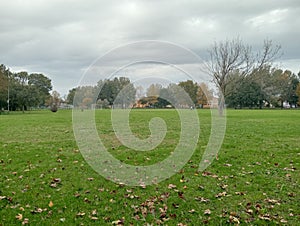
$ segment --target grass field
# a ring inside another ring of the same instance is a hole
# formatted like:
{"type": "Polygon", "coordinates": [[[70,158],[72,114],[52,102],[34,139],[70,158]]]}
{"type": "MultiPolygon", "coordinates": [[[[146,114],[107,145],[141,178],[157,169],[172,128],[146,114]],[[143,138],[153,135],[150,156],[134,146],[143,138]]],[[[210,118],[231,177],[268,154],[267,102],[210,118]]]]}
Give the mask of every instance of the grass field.
{"type": "MultiPolygon", "coordinates": [[[[196,172],[210,134],[210,112],[206,110],[199,110],[201,134],[196,152],[191,159],[180,172],[159,184],[143,187],[130,187],[117,185],[101,177],[86,163],[77,147],[72,130],[72,111],[62,110],[55,113],[44,111],[34,111],[26,113],[12,113],[8,115],[0,115],[0,226],[25,224],[36,225],[148,225],[199,225],[203,224],[214,225],[239,224],[260,225],[298,225],[300,220],[299,174],[300,160],[300,110],[228,110],[226,135],[217,159],[203,172],[196,172]]],[[[174,110],[148,110],[133,110],[130,117],[133,132],[142,138],[149,136],[148,123],[150,118],[158,116],[164,118],[168,126],[168,132],[163,143],[151,152],[136,152],[125,147],[116,139],[111,126],[109,110],[97,110],[97,124],[100,136],[105,145],[116,158],[133,165],[150,164],[163,160],[172,152],[179,138],[180,121],[174,110]]]]}

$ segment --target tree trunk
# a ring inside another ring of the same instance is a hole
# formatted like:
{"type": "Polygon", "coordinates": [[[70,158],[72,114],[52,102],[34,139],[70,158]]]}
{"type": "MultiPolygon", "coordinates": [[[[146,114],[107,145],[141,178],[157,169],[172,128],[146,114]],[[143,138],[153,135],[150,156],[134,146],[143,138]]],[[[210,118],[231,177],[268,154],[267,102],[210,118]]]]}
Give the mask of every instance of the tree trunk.
{"type": "Polygon", "coordinates": [[[224,116],[224,113],[225,103],[223,95],[220,95],[218,99],[218,106],[219,116],[224,116]]]}

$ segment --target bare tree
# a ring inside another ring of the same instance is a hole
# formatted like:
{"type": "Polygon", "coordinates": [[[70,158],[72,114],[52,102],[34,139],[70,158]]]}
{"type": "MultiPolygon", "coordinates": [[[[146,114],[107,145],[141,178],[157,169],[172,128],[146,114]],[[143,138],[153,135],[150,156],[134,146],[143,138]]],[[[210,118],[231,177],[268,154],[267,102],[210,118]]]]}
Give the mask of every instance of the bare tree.
{"type": "Polygon", "coordinates": [[[61,101],[60,95],[57,91],[53,91],[52,94],[47,101],[47,105],[49,106],[51,111],[54,112],[56,112],[57,111],[61,101]]]}
{"type": "Polygon", "coordinates": [[[223,115],[224,103],[224,95],[227,96],[227,87],[233,80],[230,76],[238,72],[241,78],[243,78],[260,70],[266,66],[272,64],[273,61],[278,57],[281,46],[277,45],[274,46],[271,40],[265,40],[262,50],[255,53],[250,45],[246,45],[238,38],[231,40],[227,40],[223,42],[215,42],[209,52],[210,59],[205,65],[205,70],[213,79],[213,81],[219,90],[219,111],[220,115],[223,115]]]}

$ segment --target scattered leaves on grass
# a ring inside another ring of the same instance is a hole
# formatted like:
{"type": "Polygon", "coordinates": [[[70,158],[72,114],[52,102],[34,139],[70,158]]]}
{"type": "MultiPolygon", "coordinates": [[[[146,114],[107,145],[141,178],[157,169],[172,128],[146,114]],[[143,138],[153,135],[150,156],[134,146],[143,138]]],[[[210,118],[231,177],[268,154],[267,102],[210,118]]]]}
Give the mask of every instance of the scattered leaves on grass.
{"type": "Polygon", "coordinates": [[[270,198],[266,199],[265,200],[265,201],[271,204],[275,204],[280,205],[280,200],[272,199],[268,199],[270,198]]]}
{"type": "Polygon", "coordinates": [[[204,171],[202,174],[202,176],[206,176],[204,177],[209,176],[213,178],[218,178],[218,175],[212,173],[208,171],[204,171]]]}
{"type": "Polygon", "coordinates": [[[263,214],[265,215],[261,215],[257,216],[260,217],[258,218],[262,220],[271,221],[271,219],[270,214],[263,214]]]}
{"type": "Polygon", "coordinates": [[[295,171],[297,169],[295,167],[291,167],[291,168],[286,167],[284,168],[283,169],[283,170],[290,171],[295,171]]]}

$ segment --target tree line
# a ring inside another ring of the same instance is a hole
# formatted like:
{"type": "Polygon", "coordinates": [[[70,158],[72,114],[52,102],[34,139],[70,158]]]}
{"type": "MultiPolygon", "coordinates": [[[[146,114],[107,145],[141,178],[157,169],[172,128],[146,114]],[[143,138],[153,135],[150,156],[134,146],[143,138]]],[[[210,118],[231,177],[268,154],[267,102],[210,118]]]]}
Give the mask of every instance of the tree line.
{"type": "Polygon", "coordinates": [[[243,43],[240,38],[214,43],[208,51],[210,58],[204,66],[203,71],[207,73],[215,84],[217,90],[213,90],[204,83],[199,84],[191,80],[183,81],[163,87],[159,84],[152,84],[144,90],[141,86],[135,87],[129,78],[123,77],[101,80],[94,86],[83,86],[74,88],[70,90],[66,99],[62,101],[58,92],[49,93],[52,89],[51,80],[41,73],[32,73],[24,72],[12,73],[4,64],[0,65],[0,109],[17,110],[25,110],[35,107],[39,108],[49,106],[55,112],[61,102],[72,104],[76,107],[87,108],[95,107],[100,108],[114,107],[118,108],[139,107],[159,108],[172,107],[200,107],[215,104],[218,108],[221,116],[226,103],[227,107],[240,108],[283,107],[287,106],[294,107],[300,106],[300,71],[297,75],[288,70],[283,70],[273,66],[272,62],[280,56],[281,46],[273,44],[271,40],[265,40],[261,49],[256,51],[250,46],[243,43]],[[188,99],[185,94],[188,93],[188,99]]]}
{"type": "Polygon", "coordinates": [[[83,86],[71,89],[67,97],[67,103],[72,104],[76,107],[87,108],[91,108],[93,104],[97,108],[127,108],[131,107],[142,108],[160,108],[173,107],[186,108],[198,106],[208,105],[213,97],[213,91],[204,83],[198,84],[190,80],[180,82],[177,84],[172,83],[165,87],[160,84],[151,84],[144,92],[144,88],[140,86],[135,87],[133,83],[131,83],[130,79],[125,77],[116,77],[113,79],[100,80],[96,86],[83,86]]]}
{"type": "MultiPolygon", "coordinates": [[[[127,108],[131,107],[140,108],[188,108],[193,107],[200,108],[213,106],[218,107],[218,97],[217,99],[218,90],[214,90],[204,83],[198,83],[191,80],[182,81],[177,83],[172,83],[165,87],[160,84],[152,84],[145,88],[141,86],[134,87],[129,78],[123,77],[116,78],[109,80],[100,80],[96,86],[83,86],[71,89],[67,97],[67,103],[72,104],[76,107],[87,108],[95,107],[96,108],[127,108]],[[77,93],[77,97],[74,99],[75,93],[77,93]],[[184,93],[188,95],[188,97],[184,93]]],[[[285,107],[296,107],[300,106],[300,71],[297,75],[288,70],[284,70],[276,68],[265,67],[258,72],[253,73],[246,77],[242,76],[238,71],[230,75],[231,82],[227,84],[226,91],[224,95],[227,107],[238,108],[248,108],[285,107]]]]}
{"type": "Polygon", "coordinates": [[[272,68],[269,66],[262,68],[258,71],[253,72],[246,77],[244,77],[238,72],[232,74],[230,78],[232,82],[228,84],[225,94],[226,103],[229,107],[240,108],[251,108],[274,107],[295,107],[300,106],[300,82],[299,84],[300,76],[300,71],[297,75],[288,70],[284,70],[276,68],[272,68]]]}
{"type": "Polygon", "coordinates": [[[21,110],[23,111],[28,110],[31,108],[40,108],[45,107],[51,105],[51,96],[50,92],[52,88],[51,80],[42,73],[29,73],[25,71],[14,73],[9,68],[2,64],[0,66],[0,110],[21,110]]]}

